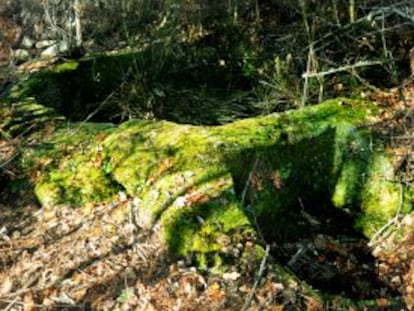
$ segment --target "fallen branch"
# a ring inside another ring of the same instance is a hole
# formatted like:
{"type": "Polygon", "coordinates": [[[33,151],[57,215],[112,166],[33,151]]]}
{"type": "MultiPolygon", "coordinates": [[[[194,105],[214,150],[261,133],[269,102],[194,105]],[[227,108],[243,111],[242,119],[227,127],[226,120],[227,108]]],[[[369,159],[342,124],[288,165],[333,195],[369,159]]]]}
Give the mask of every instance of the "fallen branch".
{"type": "Polygon", "coordinates": [[[381,241],[378,241],[385,231],[398,220],[400,216],[403,203],[403,201],[404,189],[402,185],[400,185],[400,197],[399,206],[397,211],[394,217],[390,220],[375,233],[371,239],[368,244],[369,247],[373,247],[373,245],[377,244],[381,241]]]}
{"type": "Polygon", "coordinates": [[[257,287],[262,277],[262,275],[264,271],[267,258],[269,254],[270,248],[269,244],[267,244],[266,247],[265,253],[261,262],[259,271],[257,277],[251,290],[247,299],[246,300],[244,305],[242,309],[244,311],[248,310],[249,307],[253,298],[257,287]]]}
{"type": "Polygon", "coordinates": [[[8,311],[12,309],[15,304],[17,303],[18,299],[18,298],[13,299],[15,300],[9,301],[10,300],[4,301],[8,303],[9,303],[7,307],[3,310],[5,311],[8,311]]]}
{"type": "Polygon", "coordinates": [[[257,165],[259,160],[258,161],[257,157],[250,172],[248,177],[244,188],[241,197],[241,205],[244,206],[245,201],[248,189],[252,179],[254,173],[255,173],[257,165]]]}
{"type": "Polygon", "coordinates": [[[333,68],[326,71],[320,72],[310,73],[306,72],[302,74],[302,78],[307,79],[305,78],[318,77],[322,77],[336,73],[346,71],[352,70],[356,68],[366,67],[371,66],[380,65],[384,63],[381,61],[360,61],[356,63],[355,64],[342,66],[337,68],[333,68]]]}

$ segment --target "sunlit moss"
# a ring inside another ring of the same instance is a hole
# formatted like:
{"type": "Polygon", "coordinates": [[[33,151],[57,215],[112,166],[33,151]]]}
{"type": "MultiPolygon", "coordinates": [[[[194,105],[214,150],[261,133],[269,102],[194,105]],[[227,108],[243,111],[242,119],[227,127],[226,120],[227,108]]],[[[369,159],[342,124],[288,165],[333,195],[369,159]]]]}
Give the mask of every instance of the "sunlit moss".
{"type": "Polygon", "coordinates": [[[361,203],[362,214],[356,225],[361,228],[367,237],[371,237],[389,221],[400,213],[407,213],[412,208],[406,199],[405,190],[401,184],[396,181],[394,168],[391,163],[390,157],[383,151],[376,151],[371,158],[368,169],[368,173],[364,187],[361,193],[362,198],[361,203]]]}
{"type": "Polygon", "coordinates": [[[52,68],[52,71],[56,73],[62,73],[62,72],[75,70],[78,68],[79,64],[79,62],[77,61],[70,61],[63,63],[55,66],[55,67],[52,68]]]}
{"type": "Polygon", "coordinates": [[[90,123],[66,125],[60,122],[57,130],[44,137],[40,146],[26,148],[19,160],[22,171],[28,175],[35,186],[35,192],[40,202],[45,205],[64,203],[79,207],[88,202],[98,202],[112,199],[121,188],[140,202],[138,222],[145,228],[159,227],[170,252],[182,256],[197,254],[201,265],[218,265],[230,259],[223,250],[228,242],[239,236],[256,235],[256,226],[271,237],[279,234],[277,230],[291,230],[287,213],[300,207],[300,202],[333,201],[334,206],[358,209],[362,206],[362,216],[359,223],[363,231],[368,235],[393,215],[397,202],[396,189],[375,177],[388,167],[386,162],[375,160],[369,147],[369,133],[359,128],[377,111],[369,102],[338,99],[301,110],[242,120],[219,127],[181,125],[165,121],[129,121],[118,126],[90,123]]]}

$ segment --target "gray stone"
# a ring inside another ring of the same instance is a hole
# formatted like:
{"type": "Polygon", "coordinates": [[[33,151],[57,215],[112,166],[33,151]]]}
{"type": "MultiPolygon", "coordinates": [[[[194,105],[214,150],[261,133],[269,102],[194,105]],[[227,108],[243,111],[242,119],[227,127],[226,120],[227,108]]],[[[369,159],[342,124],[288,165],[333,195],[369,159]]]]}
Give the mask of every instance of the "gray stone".
{"type": "Polygon", "coordinates": [[[41,52],[41,57],[44,58],[52,58],[57,56],[62,53],[67,52],[69,49],[69,45],[66,41],[62,41],[60,42],[48,47],[48,48],[41,52]]]}
{"type": "Polygon", "coordinates": [[[22,49],[23,48],[26,49],[30,49],[35,45],[35,41],[29,37],[28,36],[24,36],[20,45],[22,49]]]}
{"type": "Polygon", "coordinates": [[[41,52],[41,58],[51,58],[56,57],[59,53],[59,48],[57,44],[55,44],[53,45],[48,47],[48,48],[41,52]]]}
{"type": "Polygon", "coordinates": [[[36,42],[35,47],[38,49],[44,49],[52,46],[56,44],[56,41],[54,40],[44,40],[36,42]]]}
{"type": "Polygon", "coordinates": [[[23,49],[17,49],[13,51],[13,57],[15,61],[23,62],[29,60],[30,58],[30,54],[27,50],[23,49]]]}

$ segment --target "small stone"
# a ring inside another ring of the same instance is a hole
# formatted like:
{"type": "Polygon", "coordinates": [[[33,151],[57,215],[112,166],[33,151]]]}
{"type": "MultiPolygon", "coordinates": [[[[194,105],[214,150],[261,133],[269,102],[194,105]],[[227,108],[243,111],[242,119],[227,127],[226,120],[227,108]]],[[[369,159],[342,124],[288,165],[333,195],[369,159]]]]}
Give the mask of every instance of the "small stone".
{"type": "Polygon", "coordinates": [[[25,49],[29,49],[33,48],[34,44],[35,46],[35,41],[27,36],[24,36],[21,42],[20,46],[25,49]]]}
{"type": "Polygon", "coordinates": [[[58,56],[59,54],[67,52],[69,50],[69,46],[66,41],[63,41],[52,45],[47,48],[41,53],[41,57],[44,58],[52,58],[58,56]]]}
{"type": "Polygon", "coordinates": [[[228,280],[236,281],[234,280],[236,280],[241,276],[240,273],[236,272],[232,272],[228,273],[223,273],[223,279],[228,280]]]}
{"type": "Polygon", "coordinates": [[[401,284],[401,280],[400,276],[396,275],[398,276],[394,276],[391,280],[391,283],[395,286],[400,286],[401,284]]]}
{"type": "Polygon", "coordinates": [[[42,52],[40,56],[42,57],[40,58],[52,58],[57,56],[59,52],[57,43],[56,44],[49,47],[42,52]]]}
{"type": "Polygon", "coordinates": [[[44,40],[36,42],[35,47],[38,49],[44,49],[55,45],[56,43],[56,41],[54,40],[44,40]]]}
{"type": "Polygon", "coordinates": [[[238,288],[240,289],[238,289],[240,292],[247,293],[250,291],[247,287],[248,286],[244,285],[238,288]]]}
{"type": "Polygon", "coordinates": [[[30,56],[29,52],[27,50],[23,49],[17,49],[13,51],[13,56],[16,61],[24,62],[25,61],[29,60],[30,56]]]}

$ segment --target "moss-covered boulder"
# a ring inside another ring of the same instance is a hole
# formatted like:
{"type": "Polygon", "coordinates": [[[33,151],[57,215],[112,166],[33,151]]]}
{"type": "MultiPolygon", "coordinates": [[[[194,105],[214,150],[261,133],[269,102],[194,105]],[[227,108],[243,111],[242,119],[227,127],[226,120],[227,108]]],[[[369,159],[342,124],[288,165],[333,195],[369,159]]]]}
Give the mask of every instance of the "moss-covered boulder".
{"type": "Polygon", "coordinates": [[[105,100],[110,93],[116,91],[119,85],[131,68],[136,53],[125,53],[123,54],[114,56],[108,55],[96,55],[52,66],[46,69],[20,76],[17,82],[10,91],[9,97],[17,100],[21,100],[28,96],[35,98],[37,102],[45,106],[53,108],[71,119],[78,120],[84,119],[89,114],[96,109],[101,101],[105,100]]]}
{"type": "Polygon", "coordinates": [[[47,129],[52,130],[56,124],[59,124],[66,119],[60,115],[53,109],[40,105],[33,97],[25,97],[24,99],[16,101],[10,100],[0,101],[0,135],[4,138],[14,138],[20,136],[27,136],[33,133],[40,132],[47,129]]]}
{"type": "MultiPolygon", "coordinates": [[[[156,234],[171,256],[185,257],[196,263],[199,268],[219,272],[241,266],[257,268],[265,254],[263,236],[267,239],[295,236],[303,227],[295,226],[295,215],[305,212],[312,213],[312,208],[343,209],[356,217],[355,224],[367,237],[371,237],[398,213],[409,211],[411,207],[406,193],[396,180],[391,155],[375,144],[375,133],[371,133],[368,126],[375,122],[381,111],[370,102],[344,99],[334,100],[300,110],[237,121],[223,126],[202,126],[182,125],[166,121],[133,120],[119,125],[86,122],[72,123],[61,117],[52,109],[37,104],[34,98],[22,100],[12,99],[0,105],[0,134],[8,140],[22,139],[20,150],[13,162],[16,175],[7,180],[7,190],[19,197],[23,192],[32,191],[45,208],[58,208],[62,204],[93,210],[94,204],[101,202],[115,202],[118,217],[129,219],[138,226],[156,234]],[[131,200],[119,202],[119,193],[126,193],[131,200]]],[[[272,264],[278,275],[290,282],[295,277],[276,264],[272,264]]],[[[316,293],[301,283],[312,296],[316,293]]]]}
{"type": "MultiPolygon", "coordinates": [[[[406,211],[411,207],[400,200],[405,196],[392,180],[392,168],[385,152],[375,150],[370,146],[371,134],[363,126],[373,121],[380,111],[368,101],[334,100],[301,110],[248,119],[217,127],[181,125],[165,121],[130,121],[118,126],[107,124],[57,122],[53,131],[36,133],[30,136],[36,143],[25,146],[17,160],[22,176],[31,182],[38,199],[43,205],[69,204],[80,207],[86,203],[112,200],[121,189],[135,199],[139,224],[146,228],[160,228],[165,242],[171,253],[179,255],[196,254],[202,264],[212,263],[219,264],[229,256],[225,252],[227,244],[249,236],[256,236],[257,225],[269,237],[278,236],[282,230],[294,234],[289,226],[294,220],[289,218],[300,208],[323,204],[328,208],[350,208],[358,217],[357,223],[368,238],[399,211],[406,211]]],[[[17,133],[8,123],[25,124],[24,120],[15,116],[2,124],[1,131],[12,137],[17,133]]],[[[37,104],[33,103],[27,106],[41,110],[37,104]]],[[[6,115],[8,108],[3,106],[1,114],[6,115]]],[[[44,119],[33,114],[34,119],[44,119]]]]}

